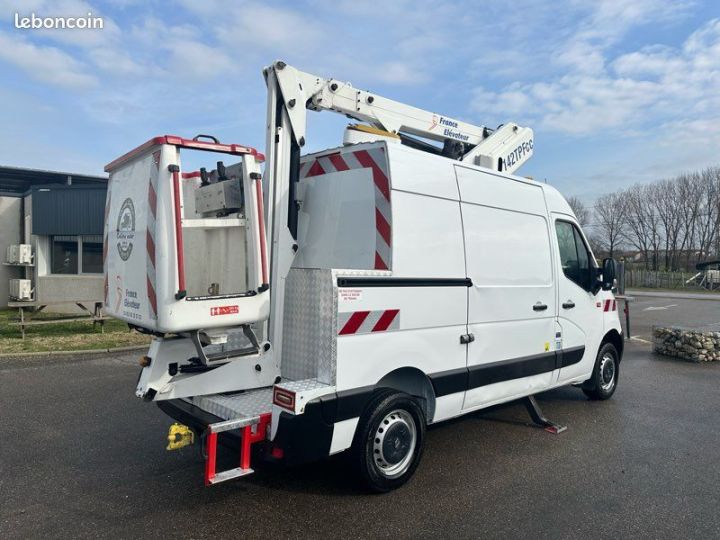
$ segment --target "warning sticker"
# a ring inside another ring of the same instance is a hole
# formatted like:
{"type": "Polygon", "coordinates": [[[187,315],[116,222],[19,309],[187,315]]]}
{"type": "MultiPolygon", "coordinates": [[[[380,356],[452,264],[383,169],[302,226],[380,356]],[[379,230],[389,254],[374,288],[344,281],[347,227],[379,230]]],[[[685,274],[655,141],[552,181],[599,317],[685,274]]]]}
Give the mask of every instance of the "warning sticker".
{"type": "Polygon", "coordinates": [[[239,313],[239,305],[231,305],[227,306],[210,307],[210,316],[228,315],[235,314],[239,313]]]}
{"type": "Polygon", "coordinates": [[[363,293],[362,289],[351,289],[343,288],[338,290],[339,300],[344,302],[353,301],[358,301],[362,299],[362,293],[363,293]]]}

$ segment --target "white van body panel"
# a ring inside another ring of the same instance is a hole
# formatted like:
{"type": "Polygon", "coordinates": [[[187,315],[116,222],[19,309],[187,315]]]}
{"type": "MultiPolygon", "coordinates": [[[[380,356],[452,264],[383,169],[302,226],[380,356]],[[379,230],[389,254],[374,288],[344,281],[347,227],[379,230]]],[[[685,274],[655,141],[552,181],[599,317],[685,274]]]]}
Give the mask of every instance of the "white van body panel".
{"type": "MultiPolygon", "coordinates": [[[[465,234],[468,276],[473,281],[469,291],[468,326],[476,340],[468,345],[468,368],[476,368],[502,361],[549,354],[554,343],[556,294],[550,235],[542,188],[537,184],[504,178],[487,172],[456,166],[465,234]]],[[[537,392],[551,384],[554,376],[551,369],[543,373],[503,382],[484,384],[467,391],[464,407],[469,409],[495,401],[503,396],[537,392]]]]}
{"type": "Polygon", "coordinates": [[[459,187],[461,201],[468,203],[481,204],[485,206],[503,208],[510,208],[514,211],[546,216],[547,211],[543,195],[543,186],[536,182],[504,175],[478,167],[474,168],[464,165],[455,165],[455,171],[459,187]]]}
{"type": "Polygon", "coordinates": [[[452,173],[452,169],[457,162],[399,145],[388,145],[392,170],[392,186],[394,190],[404,191],[458,201],[459,197],[458,185],[452,173]]]}
{"type": "MultiPolygon", "coordinates": [[[[477,167],[403,146],[379,141],[343,146],[302,157],[296,195],[298,206],[297,253],[286,281],[280,373],[284,379],[276,387],[306,381],[317,390],[307,400],[322,398],[323,414],[333,414],[328,454],[338,453],[350,447],[363,412],[377,388],[392,388],[419,397],[429,424],[568,384],[586,381],[591,375],[599,347],[610,331],[621,332],[614,299],[610,291],[592,295],[567,277],[568,265],[560,257],[557,222],[578,226],[570,206],[554,188],[534,181],[477,167]]],[[[282,409],[276,402],[272,408],[271,440],[275,441],[282,409]]],[[[292,416],[306,414],[293,409],[292,416]]],[[[172,295],[174,284],[164,293],[172,295]]]]}
{"type": "MultiPolygon", "coordinates": [[[[410,366],[419,369],[422,373],[429,374],[464,368],[466,364],[465,348],[459,345],[459,336],[467,331],[464,313],[466,306],[466,291],[462,288],[421,288],[404,287],[391,292],[384,288],[368,288],[363,290],[362,299],[353,302],[352,311],[379,311],[386,308],[397,309],[398,328],[392,331],[359,333],[337,337],[337,391],[374,385],[387,374],[397,369],[410,366]]],[[[338,307],[340,313],[346,308],[341,301],[338,307]]]]}
{"type": "Polygon", "coordinates": [[[393,190],[393,275],[399,277],[425,277],[430,278],[465,277],[465,259],[462,220],[458,202],[454,201],[393,190]]]}
{"type": "MultiPolygon", "coordinates": [[[[337,288],[336,391],[340,394],[383,385],[382,379],[401,370],[414,369],[432,381],[435,392],[430,423],[589,378],[600,341],[611,326],[619,330],[619,323],[605,324],[602,310],[595,306],[613,295],[608,292],[575,294],[583,316],[559,317],[568,287],[580,288],[565,278],[558,252],[554,220],[560,216],[575,222],[570,207],[554,188],[533,181],[462,164],[400,145],[377,142],[328,150],[303,158],[303,169],[307,171],[317,160],[328,173],[301,181],[302,204],[295,269],[340,265],[347,242],[355,243],[354,249],[363,253],[362,260],[351,258],[356,270],[373,268],[366,253],[374,247],[372,172],[369,168],[335,171],[327,156],[380,148],[388,163],[382,165],[388,176],[391,229],[389,268],[376,273],[390,279],[409,278],[470,278],[471,287],[404,286],[337,288]],[[485,367],[495,373],[502,364],[526,360],[526,367],[536,360],[542,364],[540,372],[495,382],[492,375],[483,380],[485,367]],[[438,374],[467,371],[478,386],[440,395],[435,380],[438,374]],[[559,354],[565,347],[585,346],[582,360],[562,368],[559,354]],[[342,326],[356,313],[370,313],[358,331],[342,336],[342,326]],[[389,310],[398,312],[391,328],[381,332],[370,331],[383,312],[389,310]],[[312,227],[313,210],[322,207],[334,217],[312,227]],[[460,344],[460,335],[472,334],[475,340],[468,345],[460,344]]],[[[357,417],[337,422],[332,442],[333,453],[350,446],[357,417]]],[[[353,271],[333,270],[335,276],[353,275],[353,271]]],[[[286,343],[283,351],[290,351],[293,345],[286,343]]]]}

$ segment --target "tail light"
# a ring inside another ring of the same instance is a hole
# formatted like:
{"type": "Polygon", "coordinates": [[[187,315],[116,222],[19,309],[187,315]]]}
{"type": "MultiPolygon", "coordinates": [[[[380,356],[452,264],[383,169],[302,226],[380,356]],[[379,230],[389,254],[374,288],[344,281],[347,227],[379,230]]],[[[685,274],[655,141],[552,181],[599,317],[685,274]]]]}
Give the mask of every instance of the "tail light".
{"type": "Polygon", "coordinates": [[[277,405],[283,408],[293,411],[295,410],[295,393],[279,387],[274,387],[273,394],[273,404],[277,405]]]}

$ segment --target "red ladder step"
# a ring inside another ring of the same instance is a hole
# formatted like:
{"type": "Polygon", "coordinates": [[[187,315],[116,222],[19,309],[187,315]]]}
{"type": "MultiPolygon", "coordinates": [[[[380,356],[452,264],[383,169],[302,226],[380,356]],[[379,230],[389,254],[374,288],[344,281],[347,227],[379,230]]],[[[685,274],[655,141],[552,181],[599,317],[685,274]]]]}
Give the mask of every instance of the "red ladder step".
{"type": "Polygon", "coordinates": [[[234,419],[208,425],[206,441],[207,455],[205,466],[205,485],[207,486],[250,474],[254,472],[250,467],[251,451],[252,444],[265,440],[267,429],[271,420],[271,413],[265,413],[258,416],[234,419]],[[216,473],[217,438],[219,433],[235,429],[241,429],[240,466],[236,468],[216,473]]]}

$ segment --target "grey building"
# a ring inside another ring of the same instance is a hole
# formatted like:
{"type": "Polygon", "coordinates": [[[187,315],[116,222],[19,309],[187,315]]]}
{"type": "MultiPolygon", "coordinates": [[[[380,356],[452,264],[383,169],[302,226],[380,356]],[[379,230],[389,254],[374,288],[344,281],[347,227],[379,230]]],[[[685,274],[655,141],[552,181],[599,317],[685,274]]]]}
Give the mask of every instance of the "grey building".
{"type": "Polygon", "coordinates": [[[102,254],[104,210],[107,185],[107,177],[0,166],[0,259],[5,262],[0,266],[0,308],[14,301],[10,294],[10,281],[16,279],[28,279],[32,289],[32,298],[22,302],[28,305],[47,305],[48,310],[65,311],[76,302],[97,302],[103,300],[102,254]],[[32,260],[20,263],[12,258],[7,247],[21,244],[30,245],[32,260]]]}

